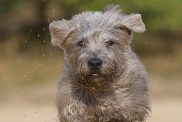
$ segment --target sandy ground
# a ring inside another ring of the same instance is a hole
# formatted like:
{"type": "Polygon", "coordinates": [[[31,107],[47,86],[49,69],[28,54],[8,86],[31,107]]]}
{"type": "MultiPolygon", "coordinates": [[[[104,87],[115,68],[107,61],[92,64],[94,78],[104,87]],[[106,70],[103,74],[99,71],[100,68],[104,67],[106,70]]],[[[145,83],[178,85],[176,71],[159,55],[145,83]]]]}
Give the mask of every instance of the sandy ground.
{"type": "MultiPolygon", "coordinates": [[[[21,55],[18,54],[8,58],[6,56],[0,59],[0,122],[58,122],[57,112],[54,101],[56,92],[56,86],[55,82],[60,73],[62,66],[59,64],[63,64],[62,55],[50,53],[51,56],[44,56],[40,57],[37,53],[37,49],[35,55],[32,52],[21,55]]],[[[150,88],[151,88],[150,92],[152,101],[152,111],[151,118],[146,121],[149,122],[182,122],[182,88],[181,61],[180,52],[179,54],[180,56],[166,56],[161,55],[154,57],[153,56],[149,58],[149,56],[143,59],[145,65],[147,69],[151,69],[150,77],[152,82],[150,88]]]]}
{"type": "MultiPolygon", "coordinates": [[[[0,105],[0,122],[58,122],[57,113],[54,103],[45,104],[29,103],[25,102],[25,103],[18,101],[16,102],[10,101],[0,105]]],[[[152,107],[153,111],[151,117],[147,122],[182,122],[182,100],[176,99],[165,99],[161,100],[153,100],[152,103],[152,107]]]]}

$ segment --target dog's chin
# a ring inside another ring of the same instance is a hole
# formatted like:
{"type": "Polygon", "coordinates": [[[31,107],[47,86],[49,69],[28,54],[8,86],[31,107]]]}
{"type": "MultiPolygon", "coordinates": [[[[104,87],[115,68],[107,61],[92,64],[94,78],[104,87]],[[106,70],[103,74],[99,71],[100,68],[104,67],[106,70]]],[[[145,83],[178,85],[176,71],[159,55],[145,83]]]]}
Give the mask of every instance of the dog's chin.
{"type": "Polygon", "coordinates": [[[113,78],[114,74],[111,74],[111,71],[110,73],[108,72],[106,73],[105,71],[104,73],[101,71],[90,71],[86,73],[79,76],[83,76],[78,79],[80,79],[84,82],[91,83],[96,82],[94,83],[99,82],[111,82],[109,81],[113,78]]]}
{"type": "Polygon", "coordinates": [[[85,74],[81,73],[78,75],[82,77],[79,77],[83,80],[87,81],[88,82],[89,81],[90,82],[94,80],[95,82],[95,80],[99,80],[100,78],[100,80],[104,78],[103,76],[104,75],[99,72],[95,72],[89,71],[90,72],[85,73],[87,72],[83,73],[85,74]]]}
{"type": "Polygon", "coordinates": [[[101,82],[99,81],[103,80],[104,77],[103,76],[101,73],[93,72],[89,74],[88,78],[90,82],[101,82]]]}

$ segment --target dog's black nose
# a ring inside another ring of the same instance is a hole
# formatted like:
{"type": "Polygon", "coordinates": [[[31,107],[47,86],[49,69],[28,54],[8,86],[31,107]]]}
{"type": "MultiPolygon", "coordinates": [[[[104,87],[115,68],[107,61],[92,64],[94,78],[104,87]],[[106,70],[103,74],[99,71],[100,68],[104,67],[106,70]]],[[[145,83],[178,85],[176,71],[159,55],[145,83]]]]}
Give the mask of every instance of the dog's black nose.
{"type": "Polygon", "coordinates": [[[92,68],[99,68],[102,64],[102,60],[98,58],[92,58],[94,59],[90,59],[88,62],[88,66],[92,68]]]}

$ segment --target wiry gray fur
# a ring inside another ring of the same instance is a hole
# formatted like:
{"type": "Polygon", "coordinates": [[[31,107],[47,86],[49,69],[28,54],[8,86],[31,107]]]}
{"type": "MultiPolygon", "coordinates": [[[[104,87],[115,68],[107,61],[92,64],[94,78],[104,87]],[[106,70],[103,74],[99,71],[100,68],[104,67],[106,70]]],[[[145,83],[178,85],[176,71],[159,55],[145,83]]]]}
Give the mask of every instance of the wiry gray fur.
{"type": "Polygon", "coordinates": [[[50,25],[50,29],[52,40],[52,44],[59,47],[64,50],[64,68],[62,78],[58,83],[57,100],[57,105],[59,114],[60,122],[133,122],[144,122],[150,109],[148,98],[148,87],[147,89],[148,79],[144,66],[140,62],[130,47],[130,43],[132,32],[145,32],[145,26],[139,14],[124,15],[118,7],[113,5],[107,7],[104,12],[84,12],[75,16],[70,20],[53,21],[50,25]],[[88,60],[95,57],[100,58],[103,62],[99,72],[96,73],[97,77],[94,76],[93,73],[88,66],[88,60]],[[108,44],[111,40],[115,44],[108,44]]]}

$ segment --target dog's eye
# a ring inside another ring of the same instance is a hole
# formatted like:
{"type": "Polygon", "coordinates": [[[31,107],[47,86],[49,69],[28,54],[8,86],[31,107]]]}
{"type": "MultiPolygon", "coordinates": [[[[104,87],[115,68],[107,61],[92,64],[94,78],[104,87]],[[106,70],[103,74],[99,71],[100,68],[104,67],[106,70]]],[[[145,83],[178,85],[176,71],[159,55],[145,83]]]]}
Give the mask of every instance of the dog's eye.
{"type": "Polygon", "coordinates": [[[83,40],[81,40],[76,44],[81,47],[85,47],[85,41],[83,40]]]}
{"type": "Polygon", "coordinates": [[[104,43],[106,43],[106,47],[107,45],[108,47],[113,45],[114,43],[114,42],[110,40],[104,43]]]}

